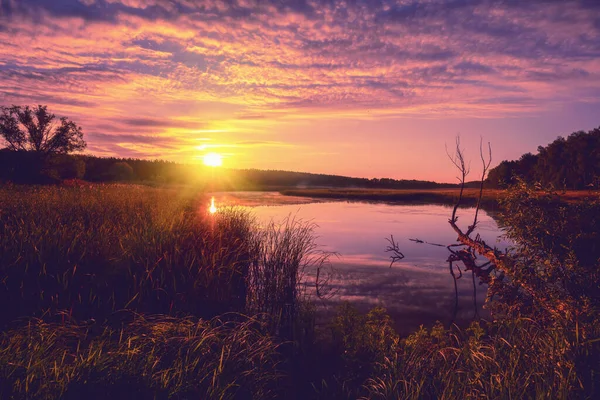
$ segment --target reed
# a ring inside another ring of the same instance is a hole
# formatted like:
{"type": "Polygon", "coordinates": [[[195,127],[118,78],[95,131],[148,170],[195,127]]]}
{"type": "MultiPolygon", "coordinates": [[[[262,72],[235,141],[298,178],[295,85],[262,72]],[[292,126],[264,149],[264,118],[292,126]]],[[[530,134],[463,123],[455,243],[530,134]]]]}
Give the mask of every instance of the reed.
{"type": "MultiPolygon", "coordinates": [[[[367,381],[365,398],[374,399],[481,399],[514,398],[524,399],[543,398],[564,399],[593,397],[597,386],[589,378],[594,376],[589,364],[582,363],[583,358],[597,364],[598,346],[592,343],[575,343],[568,330],[558,327],[551,327],[526,318],[522,319],[484,324],[474,323],[465,332],[455,328],[448,330],[439,325],[429,330],[423,328],[400,342],[397,350],[386,357],[375,374],[367,381]]],[[[596,373],[599,365],[594,365],[596,373]]]]}
{"type": "Polygon", "coordinates": [[[13,305],[0,318],[0,325],[4,326],[19,317],[37,317],[62,311],[78,319],[103,319],[122,309],[159,314],[182,314],[210,318],[224,312],[245,310],[245,281],[251,258],[252,218],[243,211],[227,211],[211,216],[205,212],[202,199],[192,194],[181,195],[171,190],[131,186],[111,185],[86,188],[65,188],[47,187],[0,190],[0,274],[3,284],[0,294],[1,303],[13,305]]]}
{"type": "Polygon", "coordinates": [[[69,322],[53,324],[33,319],[24,327],[4,333],[0,339],[0,398],[7,398],[73,399],[88,398],[214,398],[225,399],[244,398],[275,398],[282,375],[278,371],[279,358],[276,343],[263,334],[259,321],[244,317],[240,322],[225,322],[219,319],[203,320],[159,316],[145,317],[137,316],[131,322],[118,330],[92,323],[82,325],[69,322]]]}
{"type": "Polygon", "coordinates": [[[0,398],[104,398],[108,397],[175,398],[365,398],[373,399],[452,398],[596,398],[600,371],[600,325],[597,315],[597,264],[586,261],[596,260],[597,203],[550,208],[537,194],[506,205],[508,230],[522,244],[517,257],[531,256],[547,289],[560,277],[565,283],[556,295],[569,295],[580,304],[578,317],[542,314],[520,297],[513,299],[505,293],[490,305],[501,311],[493,322],[476,322],[467,330],[436,326],[400,339],[382,308],[363,316],[346,304],[327,327],[314,328],[314,306],[308,296],[319,291],[317,282],[310,282],[305,274],[323,267],[330,255],[317,247],[313,223],[292,219],[260,226],[248,212],[238,208],[222,209],[212,215],[206,212],[208,202],[202,194],[130,185],[97,185],[66,187],[0,187],[0,371],[0,398]],[[533,240],[543,233],[553,240],[533,240]]]}
{"type": "Polygon", "coordinates": [[[315,240],[315,224],[289,216],[283,221],[278,222],[272,221],[258,230],[255,239],[255,257],[250,265],[248,276],[248,305],[247,310],[251,315],[260,314],[268,318],[271,333],[292,341],[297,328],[295,325],[299,318],[310,309],[305,306],[308,301],[306,287],[309,283],[304,281],[305,273],[311,270],[315,271],[327,263],[330,253],[320,250],[315,240]]]}

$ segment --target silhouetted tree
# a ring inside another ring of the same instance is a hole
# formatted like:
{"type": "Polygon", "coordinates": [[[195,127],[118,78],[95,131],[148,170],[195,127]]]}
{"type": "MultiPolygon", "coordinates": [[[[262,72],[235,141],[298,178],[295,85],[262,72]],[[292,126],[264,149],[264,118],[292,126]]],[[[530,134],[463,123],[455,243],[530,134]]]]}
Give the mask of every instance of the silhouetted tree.
{"type": "Polygon", "coordinates": [[[0,117],[0,135],[7,145],[7,149],[18,151],[31,151],[43,154],[66,154],[86,148],[86,143],[83,139],[83,133],[80,127],[65,117],[56,120],[56,116],[48,111],[46,106],[39,105],[32,108],[28,107],[14,106],[10,107],[2,107],[0,117]]]}
{"type": "Polygon", "coordinates": [[[581,189],[593,187],[598,188],[600,173],[600,127],[587,132],[581,131],[573,133],[566,138],[560,137],[546,146],[539,146],[537,155],[529,153],[523,155],[518,161],[503,161],[496,167],[490,170],[488,179],[491,186],[501,186],[509,184],[514,184],[520,181],[541,186],[552,186],[556,188],[581,189]]]}

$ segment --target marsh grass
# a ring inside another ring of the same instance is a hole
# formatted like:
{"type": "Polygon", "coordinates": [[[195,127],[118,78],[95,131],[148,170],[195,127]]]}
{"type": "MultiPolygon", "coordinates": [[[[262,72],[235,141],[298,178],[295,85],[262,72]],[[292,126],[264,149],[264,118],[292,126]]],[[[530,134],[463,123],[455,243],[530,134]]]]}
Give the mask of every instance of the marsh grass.
{"type": "MultiPolygon", "coordinates": [[[[551,399],[592,398],[598,378],[590,367],[581,363],[582,357],[592,361],[598,353],[598,347],[592,343],[576,343],[570,336],[570,332],[558,327],[550,327],[526,318],[486,324],[473,323],[470,328],[463,331],[455,327],[448,331],[440,324],[430,330],[423,328],[400,342],[397,349],[379,365],[379,371],[364,385],[367,392],[364,398],[375,399],[485,399],[508,398],[522,399],[545,398],[551,399]]],[[[593,361],[595,372],[599,371],[597,361],[593,361]]]]}
{"type": "Polygon", "coordinates": [[[317,267],[327,256],[317,251],[313,233],[314,225],[297,220],[260,227],[248,212],[239,208],[223,208],[213,215],[207,214],[205,197],[194,193],[130,185],[85,185],[72,187],[30,187],[16,186],[0,188],[0,303],[9,305],[0,316],[0,325],[4,333],[0,346],[3,392],[26,398],[54,398],[94,394],[95,389],[107,385],[116,393],[134,392],[141,397],[261,398],[271,396],[271,382],[281,377],[272,354],[282,355],[280,344],[308,336],[314,323],[314,310],[303,291],[302,272],[308,266],[317,267]],[[227,360],[246,369],[218,375],[227,360]]]}
{"type": "Polygon", "coordinates": [[[290,215],[282,221],[271,221],[261,228],[257,233],[255,240],[255,256],[250,266],[248,277],[248,311],[252,314],[260,314],[269,318],[270,332],[290,340],[297,339],[298,332],[295,323],[302,317],[310,317],[311,309],[306,307],[308,302],[306,288],[306,284],[303,280],[305,273],[310,270],[314,271],[326,264],[331,254],[320,249],[315,240],[315,223],[298,219],[290,215]]]}
{"type": "Polygon", "coordinates": [[[2,281],[0,301],[14,306],[2,315],[0,324],[5,325],[20,317],[37,317],[62,311],[78,319],[103,319],[122,309],[163,314],[182,314],[208,318],[230,311],[244,312],[246,299],[245,280],[251,257],[252,219],[245,212],[232,210],[208,217],[196,196],[163,189],[113,185],[87,188],[55,188],[45,187],[14,190],[0,190],[0,274],[2,281]]]}
{"type": "MultiPolygon", "coordinates": [[[[509,310],[492,322],[477,322],[468,329],[423,328],[402,339],[393,330],[390,318],[381,308],[364,315],[344,304],[329,325],[315,327],[315,304],[310,301],[304,272],[322,267],[329,255],[316,246],[313,223],[292,219],[260,227],[244,209],[222,209],[212,216],[206,212],[207,199],[197,193],[129,185],[83,185],[71,187],[0,187],[0,398],[267,398],[368,399],[596,398],[600,368],[600,322],[597,316],[597,266],[569,263],[578,278],[569,280],[586,316],[576,320],[542,318],[527,308],[515,308],[506,296],[500,299],[509,310]]],[[[567,228],[574,236],[561,234],[570,250],[564,257],[567,261],[580,254],[588,255],[597,232],[592,206],[572,211],[586,223],[567,228]],[[581,225],[591,231],[582,236],[581,225]]],[[[535,212],[547,210],[528,203],[513,214],[512,226],[544,222],[535,212]]],[[[538,255],[548,252],[541,241],[532,248],[539,274],[552,271],[538,255]]],[[[525,235],[545,227],[530,226],[512,233],[525,235]]],[[[560,256],[555,267],[562,271],[560,256]]]]}
{"type": "Polygon", "coordinates": [[[222,399],[245,398],[272,398],[277,394],[279,381],[277,345],[263,333],[260,324],[256,320],[245,318],[239,322],[225,322],[219,319],[207,321],[188,318],[146,317],[137,316],[132,322],[117,330],[92,324],[80,325],[71,323],[51,324],[32,319],[25,327],[5,333],[0,339],[0,374],[3,378],[0,387],[0,398],[110,398],[217,398],[222,399]]]}

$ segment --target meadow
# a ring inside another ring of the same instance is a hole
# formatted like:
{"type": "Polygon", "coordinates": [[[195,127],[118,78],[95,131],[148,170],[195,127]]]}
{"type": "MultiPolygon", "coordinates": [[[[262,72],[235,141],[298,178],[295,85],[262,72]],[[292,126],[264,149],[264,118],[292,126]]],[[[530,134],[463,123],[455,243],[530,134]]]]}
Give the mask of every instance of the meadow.
{"type": "Polygon", "coordinates": [[[306,398],[322,399],[493,398],[595,398],[600,370],[600,336],[598,316],[598,226],[598,201],[570,204],[553,195],[544,196],[523,187],[505,193],[502,202],[508,234],[522,244],[514,256],[514,279],[506,281],[487,305],[494,310],[494,321],[475,321],[467,330],[439,324],[400,338],[385,310],[378,308],[364,315],[346,303],[326,325],[315,325],[316,299],[309,297],[301,283],[303,270],[321,266],[329,256],[316,248],[313,224],[291,219],[281,224],[259,226],[249,212],[233,208],[209,214],[207,198],[200,192],[121,184],[76,186],[4,186],[0,188],[0,332],[0,398],[223,398],[227,399],[306,398]],[[578,312],[555,313],[541,306],[517,284],[533,273],[538,290],[578,312]]]}

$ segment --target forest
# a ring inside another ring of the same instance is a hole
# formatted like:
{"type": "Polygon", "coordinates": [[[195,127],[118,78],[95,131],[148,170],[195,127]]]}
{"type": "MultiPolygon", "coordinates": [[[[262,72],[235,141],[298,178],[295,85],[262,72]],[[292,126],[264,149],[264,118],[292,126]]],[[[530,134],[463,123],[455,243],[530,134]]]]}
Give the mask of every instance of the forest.
{"type": "Polygon", "coordinates": [[[488,184],[492,187],[504,187],[516,183],[516,179],[521,179],[528,183],[541,187],[551,186],[557,189],[570,189],[574,190],[589,189],[598,189],[600,182],[600,127],[587,132],[583,131],[574,132],[566,138],[560,137],[547,145],[538,147],[537,154],[527,153],[522,155],[518,160],[508,161],[503,161],[497,166],[489,171],[488,184]]]}

